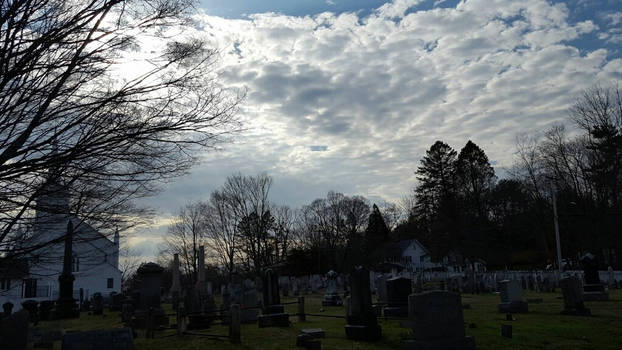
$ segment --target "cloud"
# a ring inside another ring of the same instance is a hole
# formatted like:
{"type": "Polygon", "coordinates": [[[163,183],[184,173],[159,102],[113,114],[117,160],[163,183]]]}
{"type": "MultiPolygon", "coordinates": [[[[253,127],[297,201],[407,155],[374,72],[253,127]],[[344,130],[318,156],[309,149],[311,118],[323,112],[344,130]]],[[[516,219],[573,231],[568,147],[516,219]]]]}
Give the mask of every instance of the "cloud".
{"type": "MultiPolygon", "coordinates": [[[[590,18],[572,23],[567,5],[543,0],[472,0],[459,2],[456,7],[416,10],[417,0],[395,0],[364,16],[356,13],[324,13],[313,16],[297,17],[270,13],[250,15],[247,19],[228,19],[202,14],[195,16],[196,35],[203,35],[219,48],[222,56],[220,71],[222,81],[227,86],[247,89],[248,95],[240,111],[250,130],[221,152],[205,154],[203,163],[190,175],[171,185],[160,197],[163,209],[170,214],[186,200],[205,198],[223,183],[226,176],[239,171],[248,175],[266,171],[275,178],[272,196],[274,201],[295,206],[304,204],[332,189],[346,193],[395,200],[408,193],[415,183],[414,171],[425,152],[436,139],[444,140],[458,150],[470,139],[483,148],[498,170],[509,167],[513,161],[515,136],[519,133],[541,131],[554,123],[567,120],[567,108],[581,91],[599,81],[608,82],[622,75],[622,61],[609,59],[608,49],[581,50],[570,43],[600,30],[590,18]]],[[[618,23],[614,15],[610,23],[618,23]]]]}

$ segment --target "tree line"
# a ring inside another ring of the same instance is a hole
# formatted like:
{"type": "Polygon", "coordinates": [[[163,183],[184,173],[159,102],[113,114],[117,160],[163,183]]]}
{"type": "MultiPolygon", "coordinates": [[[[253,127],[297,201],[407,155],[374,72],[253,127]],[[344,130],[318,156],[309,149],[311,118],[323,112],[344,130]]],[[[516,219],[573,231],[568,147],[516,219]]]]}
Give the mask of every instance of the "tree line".
{"type": "Polygon", "coordinates": [[[585,252],[595,253],[603,266],[621,266],[615,254],[621,251],[622,243],[618,228],[621,224],[622,154],[622,93],[617,87],[597,87],[587,90],[578,98],[570,110],[570,120],[575,127],[571,133],[559,123],[539,135],[523,135],[517,138],[517,151],[514,163],[499,180],[484,150],[470,139],[459,152],[440,140],[431,145],[415,171],[417,183],[412,192],[397,203],[372,204],[363,196],[349,196],[333,191],[297,209],[275,205],[269,201],[271,178],[265,174],[254,176],[235,175],[228,178],[222,188],[213,192],[207,201],[187,204],[171,224],[166,241],[166,251],[179,253],[184,259],[186,272],[192,275],[196,268],[195,259],[198,241],[208,246],[218,264],[230,273],[236,270],[257,272],[266,266],[278,265],[290,274],[324,273],[330,269],[345,271],[357,264],[375,264],[383,259],[383,243],[416,237],[431,252],[432,260],[464,266],[481,259],[491,268],[553,268],[557,262],[552,199],[556,199],[563,257],[568,264],[576,264],[585,252]]]}
{"type": "Polygon", "coordinates": [[[419,182],[413,193],[413,205],[407,219],[395,229],[398,236],[415,236],[432,250],[435,259],[450,255],[461,261],[485,260],[490,268],[540,268],[556,263],[556,244],[553,215],[553,199],[557,207],[561,239],[562,257],[570,264],[576,265],[580,257],[588,251],[596,254],[602,266],[621,267],[622,239],[618,229],[622,223],[622,92],[617,86],[609,87],[596,86],[585,91],[569,109],[570,131],[562,124],[558,124],[538,135],[522,135],[517,138],[517,158],[505,178],[498,180],[485,152],[470,140],[459,153],[442,141],[435,142],[426,153],[416,171],[419,182]]]}

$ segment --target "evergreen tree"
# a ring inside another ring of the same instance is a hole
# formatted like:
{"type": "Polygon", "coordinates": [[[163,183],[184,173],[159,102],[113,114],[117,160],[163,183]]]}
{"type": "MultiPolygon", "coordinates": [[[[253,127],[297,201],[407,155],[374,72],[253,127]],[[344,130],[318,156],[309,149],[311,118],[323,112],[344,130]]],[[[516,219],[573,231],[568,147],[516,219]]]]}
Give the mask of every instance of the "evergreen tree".
{"type": "Polygon", "coordinates": [[[366,250],[369,255],[373,253],[378,247],[389,240],[389,230],[379,209],[376,204],[373,204],[372,211],[369,217],[368,223],[367,227],[365,231],[365,240],[366,250]]]}
{"type": "Polygon", "coordinates": [[[488,249],[495,241],[495,231],[488,218],[489,207],[488,203],[491,191],[495,183],[495,174],[484,151],[473,142],[469,140],[458,156],[456,163],[456,183],[458,199],[458,218],[457,243],[463,256],[473,263],[477,258],[488,258],[488,249]]]}
{"type": "Polygon", "coordinates": [[[495,175],[494,170],[490,164],[488,158],[483,150],[470,140],[469,140],[458,156],[456,164],[456,179],[457,191],[460,197],[460,211],[464,214],[479,219],[485,219],[487,211],[487,203],[489,194],[495,183],[495,175]]]}
{"type": "Polygon", "coordinates": [[[456,158],[457,152],[443,141],[436,141],[425,154],[420,165],[415,173],[419,183],[415,190],[416,203],[414,212],[418,227],[423,230],[422,237],[422,242],[431,249],[434,259],[438,259],[445,255],[451,248],[455,232],[456,206],[456,158]]]}

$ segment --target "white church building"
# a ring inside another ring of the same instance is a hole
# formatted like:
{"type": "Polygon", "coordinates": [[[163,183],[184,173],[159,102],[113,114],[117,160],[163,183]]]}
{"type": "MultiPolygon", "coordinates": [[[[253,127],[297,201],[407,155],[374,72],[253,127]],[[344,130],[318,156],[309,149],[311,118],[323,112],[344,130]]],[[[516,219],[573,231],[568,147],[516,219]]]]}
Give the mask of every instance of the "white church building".
{"type": "Polygon", "coordinates": [[[121,272],[119,268],[119,235],[117,231],[111,240],[77,217],[66,214],[69,210],[69,199],[65,191],[55,191],[54,195],[44,196],[38,200],[32,235],[28,245],[32,247],[41,244],[42,248],[35,250],[22,260],[25,271],[13,271],[9,273],[0,273],[0,305],[8,301],[14,304],[14,310],[21,309],[22,302],[29,300],[41,301],[46,300],[57,300],[59,296],[59,276],[63,270],[64,242],[62,236],[66,234],[68,221],[72,221],[74,232],[72,244],[72,272],[75,278],[73,285],[74,299],[79,300],[88,300],[96,293],[100,293],[107,298],[111,292],[119,293],[121,289],[121,272]],[[55,208],[48,212],[40,208],[55,208]]]}

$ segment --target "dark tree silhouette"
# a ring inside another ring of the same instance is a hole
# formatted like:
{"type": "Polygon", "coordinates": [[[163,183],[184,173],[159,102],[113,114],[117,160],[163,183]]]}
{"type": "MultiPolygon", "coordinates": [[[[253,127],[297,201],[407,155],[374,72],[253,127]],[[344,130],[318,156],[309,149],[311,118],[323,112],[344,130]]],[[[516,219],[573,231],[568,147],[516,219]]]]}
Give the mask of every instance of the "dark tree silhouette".
{"type": "Polygon", "coordinates": [[[376,204],[373,204],[371,213],[369,217],[367,228],[365,230],[365,248],[366,256],[370,262],[374,262],[378,258],[374,255],[384,243],[389,241],[389,230],[385,222],[382,214],[376,204]]]}
{"type": "Polygon", "coordinates": [[[457,152],[443,141],[436,141],[430,148],[422,159],[421,164],[415,173],[419,182],[415,189],[416,204],[414,213],[420,229],[424,230],[422,240],[431,250],[435,259],[439,259],[450,250],[451,246],[455,241],[456,207],[456,158],[457,152]]]}
{"type": "Polygon", "coordinates": [[[93,1],[33,0],[13,1],[3,0],[0,13],[0,219],[0,251],[17,253],[15,229],[28,223],[40,197],[51,188],[50,183],[59,184],[71,197],[71,213],[105,229],[132,221],[137,215],[129,200],[153,193],[159,183],[186,172],[196,161],[196,150],[211,146],[239,128],[234,116],[240,96],[231,93],[219,86],[213,68],[217,54],[204,41],[186,35],[178,30],[192,8],[192,2],[175,0],[151,1],[97,0],[93,1]],[[144,58],[133,63],[127,54],[140,50],[141,38],[167,37],[168,42],[162,49],[152,48],[140,53],[144,58]]]}

